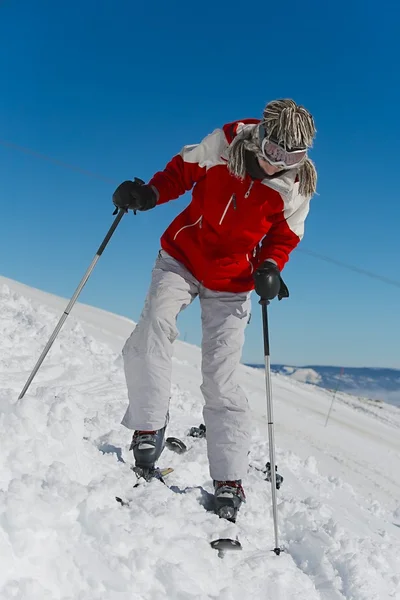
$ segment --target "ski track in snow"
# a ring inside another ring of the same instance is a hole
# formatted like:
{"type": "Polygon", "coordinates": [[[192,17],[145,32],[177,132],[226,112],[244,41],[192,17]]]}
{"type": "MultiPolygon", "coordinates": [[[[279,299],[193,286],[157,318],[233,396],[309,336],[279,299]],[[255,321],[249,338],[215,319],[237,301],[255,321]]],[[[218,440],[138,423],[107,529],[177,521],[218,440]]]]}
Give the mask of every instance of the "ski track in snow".
{"type": "Polygon", "coordinates": [[[0,277],[1,320],[0,399],[0,599],[41,600],[185,600],[189,599],[316,600],[400,600],[400,410],[385,404],[379,409],[344,394],[338,394],[328,427],[323,427],[332,396],[323,390],[279,376],[272,376],[276,427],[277,461],[285,482],[278,494],[280,545],[286,550],[278,557],[271,551],[274,545],[270,487],[260,471],[268,459],[265,411],[265,384],[262,372],[242,366],[238,376],[249,397],[254,416],[254,436],[248,474],[244,482],[247,498],[236,525],[227,524],[201,506],[212,489],[206,454],[206,440],[186,437],[189,428],[202,422],[200,349],[181,342],[176,342],[169,434],[184,439],[189,451],[181,457],[165,449],[159,464],[175,468],[166,481],[171,489],[156,480],[133,489],[132,457],[129,452],[130,432],[120,425],[127,399],[120,349],[133,326],[130,320],[90,307],[77,304],[23,400],[16,399],[68,301],[0,277]],[[244,551],[227,554],[222,560],[208,543],[216,537],[238,534],[244,551]],[[115,495],[131,501],[127,508],[117,504],[115,495]]]}

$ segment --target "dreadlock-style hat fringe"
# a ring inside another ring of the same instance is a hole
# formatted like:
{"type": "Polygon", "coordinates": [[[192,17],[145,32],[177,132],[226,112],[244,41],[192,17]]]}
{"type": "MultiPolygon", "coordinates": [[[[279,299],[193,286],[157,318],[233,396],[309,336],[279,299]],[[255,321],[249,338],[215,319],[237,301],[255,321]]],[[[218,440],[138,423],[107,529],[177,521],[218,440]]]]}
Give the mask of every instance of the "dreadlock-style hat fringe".
{"type": "MultiPolygon", "coordinates": [[[[311,148],[316,131],[313,116],[302,106],[296,104],[292,99],[281,99],[269,102],[263,112],[263,117],[261,121],[265,128],[268,136],[279,144],[288,149],[301,147],[311,148]]],[[[261,154],[261,141],[258,135],[258,127],[254,125],[247,125],[242,128],[229,146],[228,155],[228,168],[232,175],[242,180],[246,177],[245,154],[246,150],[252,152],[257,155],[261,154]]],[[[316,192],[317,176],[316,169],[312,161],[307,157],[297,170],[300,194],[310,198],[316,192]]]]}
{"type": "Polygon", "coordinates": [[[301,105],[297,105],[292,99],[280,99],[269,102],[264,109],[262,121],[268,136],[275,140],[278,144],[282,144],[286,149],[293,149],[299,147],[311,148],[316,132],[315,123],[311,114],[301,105]]]}
{"type": "Polygon", "coordinates": [[[242,180],[246,177],[245,154],[246,150],[259,154],[260,150],[258,143],[257,145],[256,128],[255,124],[242,129],[236,136],[230,145],[228,151],[228,168],[232,175],[242,180]]]}
{"type": "Polygon", "coordinates": [[[300,167],[298,172],[299,182],[299,192],[302,196],[306,197],[310,197],[316,192],[317,178],[317,172],[314,163],[307,157],[300,167]]]}

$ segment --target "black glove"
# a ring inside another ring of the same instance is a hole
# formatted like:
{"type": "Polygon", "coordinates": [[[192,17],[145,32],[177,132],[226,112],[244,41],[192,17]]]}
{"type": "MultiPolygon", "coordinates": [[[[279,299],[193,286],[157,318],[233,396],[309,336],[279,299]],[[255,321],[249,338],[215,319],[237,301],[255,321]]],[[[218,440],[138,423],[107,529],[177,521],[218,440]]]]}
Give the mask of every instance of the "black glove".
{"type": "Polygon", "coordinates": [[[280,271],[276,265],[270,261],[265,261],[256,271],[254,275],[255,287],[256,293],[264,300],[273,300],[277,295],[279,300],[289,297],[289,291],[286,285],[280,275],[280,271]]]}
{"type": "Polygon", "coordinates": [[[126,181],[120,184],[114,193],[112,199],[115,206],[120,209],[126,209],[145,211],[155,207],[157,200],[157,195],[153,187],[146,184],[141,180],[136,177],[134,181],[126,181]]]}

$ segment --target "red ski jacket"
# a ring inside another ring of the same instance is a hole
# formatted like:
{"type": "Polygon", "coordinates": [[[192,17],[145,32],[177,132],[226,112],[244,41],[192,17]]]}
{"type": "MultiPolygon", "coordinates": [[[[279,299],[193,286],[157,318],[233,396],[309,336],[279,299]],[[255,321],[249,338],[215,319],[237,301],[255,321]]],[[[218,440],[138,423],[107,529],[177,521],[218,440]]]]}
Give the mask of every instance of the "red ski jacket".
{"type": "Polygon", "coordinates": [[[296,169],[289,170],[274,179],[253,180],[248,174],[243,181],[230,174],[227,167],[227,150],[235,135],[244,127],[254,127],[259,121],[252,119],[228,124],[210,134],[199,144],[187,146],[169,162],[164,170],[156,173],[149,183],[155,187],[159,195],[157,204],[166,203],[192,189],[192,199],[189,205],[176,217],[161,237],[161,247],[182,264],[207,288],[218,291],[239,292],[249,291],[254,288],[253,275],[254,269],[266,259],[273,259],[281,271],[289,258],[289,254],[298,244],[304,233],[304,222],[309,210],[309,199],[299,195],[296,169]]]}

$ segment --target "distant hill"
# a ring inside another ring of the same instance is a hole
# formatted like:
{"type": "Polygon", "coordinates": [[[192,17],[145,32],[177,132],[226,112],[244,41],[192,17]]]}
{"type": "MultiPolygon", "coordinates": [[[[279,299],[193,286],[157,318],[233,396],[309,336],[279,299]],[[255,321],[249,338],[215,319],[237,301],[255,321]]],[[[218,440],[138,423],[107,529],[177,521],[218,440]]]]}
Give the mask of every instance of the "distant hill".
{"type": "MultiPolygon", "coordinates": [[[[385,368],[363,368],[310,365],[301,367],[275,364],[271,366],[272,371],[284,375],[301,382],[313,384],[326,389],[339,390],[358,396],[382,400],[400,407],[400,370],[385,368]]],[[[264,365],[256,364],[247,365],[257,368],[264,368],[264,365]]]]}

